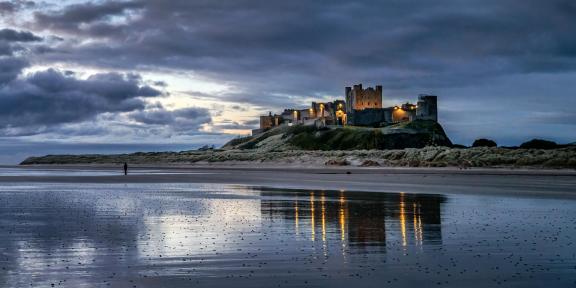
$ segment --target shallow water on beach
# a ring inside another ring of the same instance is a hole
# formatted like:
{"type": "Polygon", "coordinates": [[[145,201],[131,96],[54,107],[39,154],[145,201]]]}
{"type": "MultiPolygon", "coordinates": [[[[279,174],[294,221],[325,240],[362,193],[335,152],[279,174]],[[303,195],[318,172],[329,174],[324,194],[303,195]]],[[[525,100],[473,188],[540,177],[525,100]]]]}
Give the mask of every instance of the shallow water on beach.
{"type": "MultiPolygon", "coordinates": [[[[55,168],[51,167],[47,168],[35,167],[32,168],[23,166],[21,167],[16,166],[12,167],[0,167],[0,176],[80,176],[117,176],[125,174],[120,164],[116,170],[108,167],[99,169],[73,168],[55,168]]],[[[185,171],[158,169],[144,169],[142,168],[134,169],[129,168],[129,175],[148,175],[179,174],[215,174],[211,172],[185,171]]]]}
{"type": "Polygon", "coordinates": [[[349,191],[320,191],[255,188],[229,185],[169,184],[81,184],[3,183],[0,189],[0,287],[344,287],[355,285],[359,287],[570,287],[576,286],[576,200],[520,197],[391,193],[368,193],[349,191]]]}

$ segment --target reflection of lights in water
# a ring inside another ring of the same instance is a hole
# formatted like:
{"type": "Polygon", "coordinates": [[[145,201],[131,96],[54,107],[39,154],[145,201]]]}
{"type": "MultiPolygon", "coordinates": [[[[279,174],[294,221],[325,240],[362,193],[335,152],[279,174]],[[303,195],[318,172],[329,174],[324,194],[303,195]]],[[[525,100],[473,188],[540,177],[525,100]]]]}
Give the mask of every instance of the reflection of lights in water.
{"type": "Polygon", "coordinates": [[[419,234],[417,230],[418,224],[417,216],[417,212],[416,210],[417,208],[416,203],[413,203],[413,218],[414,236],[415,240],[418,245],[419,241],[419,234]]]}
{"type": "Polygon", "coordinates": [[[322,233],[322,241],[325,242],[326,242],[326,213],[325,202],[325,198],[324,193],[322,193],[321,200],[321,209],[322,233]]]}
{"type": "Polygon", "coordinates": [[[423,241],[421,215],[420,210],[420,206],[414,202],[413,207],[413,213],[414,231],[414,235],[416,242],[416,244],[421,246],[423,241]]]}
{"type": "Polygon", "coordinates": [[[298,204],[298,200],[295,200],[295,210],[294,208],[295,214],[295,218],[294,216],[295,222],[295,231],[296,235],[299,235],[299,215],[298,204]]]}
{"type": "Polygon", "coordinates": [[[347,255],[345,250],[346,248],[345,236],[346,226],[346,214],[345,207],[346,199],[345,199],[343,191],[340,191],[339,206],[339,220],[341,236],[342,256],[343,256],[345,261],[346,261],[346,255],[347,255]]]}
{"type": "Polygon", "coordinates": [[[340,199],[339,204],[340,202],[339,209],[339,219],[341,236],[341,240],[344,245],[345,237],[345,225],[346,219],[344,207],[345,203],[345,199],[343,194],[341,191],[340,199]]]}
{"type": "Polygon", "coordinates": [[[310,196],[311,214],[311,240],[314,241],[315,241],[315,211],[314,196],[314,192],[311,192],[310,196]]]}
{"type": "Polygon", "coordinates": [[[405,246],[407,245],[406,228],[405,208],[404,197],[404,193],[400,193],[400,221],[402,237],[402,245],[405,246]]]}
{"type": "Polygon", "coordinates": [[[321,207],[322,235],[323,251],[325,256],[327,256],[326,236],[326,216],[325,197],[324,192],[322,192],[321,201],[321,207]]]}
{"type": "Polygon", "coordinates": [[[418,226],[419,236],[420,246],[422,246],[423,242],[423,233],[422,224],[421,215],[419,212],[418,219],[418,226]]]}

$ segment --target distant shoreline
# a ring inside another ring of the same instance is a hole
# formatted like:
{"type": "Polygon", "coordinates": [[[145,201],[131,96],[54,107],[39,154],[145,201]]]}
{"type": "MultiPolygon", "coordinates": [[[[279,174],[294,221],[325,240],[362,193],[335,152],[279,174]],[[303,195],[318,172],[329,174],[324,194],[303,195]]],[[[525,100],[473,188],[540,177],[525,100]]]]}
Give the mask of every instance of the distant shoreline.
{"type": "Polygon", "coordinates": [[[192,165],[211,166],[281,167],[285,168],[324,167],[426,167],[431,168],[452,167],[460,169],[479,168],[540,169],[576,169],[576,146],[547,150],[541,149],[513,149],[492,147],[460,148],[437,147],[411,148],[396,150],[353,150],[329,151],[288,149],[278,150],[252,149],[215,150],[201,151],[196,150],[177,152],[143,152],[128,154],[106,155],[50,155],[39,157],[31,157],[22,162],[21,165],[117,165],[126,162],[132,165],[165,166],[188,166],[192,165]]]}

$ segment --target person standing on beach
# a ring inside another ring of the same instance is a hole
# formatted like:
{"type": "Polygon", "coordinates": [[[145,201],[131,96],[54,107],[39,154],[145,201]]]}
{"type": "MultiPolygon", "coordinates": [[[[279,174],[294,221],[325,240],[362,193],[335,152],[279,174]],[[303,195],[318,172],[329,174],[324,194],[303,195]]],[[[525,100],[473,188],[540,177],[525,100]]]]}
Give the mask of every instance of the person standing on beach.
{"type": "Polygon", "coordinates": [[[126,174],[127,176],[128,167],[127,163],[125,162],[123,166],[125,176],[126,174]]]}

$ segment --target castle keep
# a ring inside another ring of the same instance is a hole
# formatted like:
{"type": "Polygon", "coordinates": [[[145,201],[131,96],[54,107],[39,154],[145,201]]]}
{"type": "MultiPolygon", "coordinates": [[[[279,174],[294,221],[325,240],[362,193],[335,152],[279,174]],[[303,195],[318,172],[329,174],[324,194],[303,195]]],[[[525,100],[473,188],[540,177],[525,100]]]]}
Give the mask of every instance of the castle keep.
{"type": "Polygon", "coordinates": [[[418,120],[416,119],[438,121],[437,96],[420,94],[417,103],[413,104],[408,102],[397,106],[383,107],[382,86],[378,85],[374,87],[363,88],[361,83],[353,87],[345,87],[345,101],[341,100],[337,100],[330,102],[313,102],[309,108],[303,109],[286,109],[279,115],[270,113],[264,116],[260,116],[260,129],[253,129],[253,135],[259,134],[271,128],[283,125],[316,125],[317,127],[346,126],[382,127],[397,123],[418,120]]]}
{"type": "Polygon", "coordinates": [[[345,90],[346,111],[358,110],[371,109],[369,108],[376,109],[382,108],[382,86],[378,85],[374,88],[368,87],[370,88],[364,89],[362,88],[362,84],[359,84],[352,87],[346,87],[345,90]]]}

